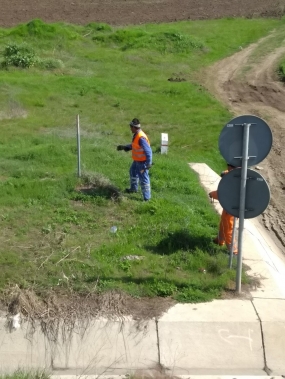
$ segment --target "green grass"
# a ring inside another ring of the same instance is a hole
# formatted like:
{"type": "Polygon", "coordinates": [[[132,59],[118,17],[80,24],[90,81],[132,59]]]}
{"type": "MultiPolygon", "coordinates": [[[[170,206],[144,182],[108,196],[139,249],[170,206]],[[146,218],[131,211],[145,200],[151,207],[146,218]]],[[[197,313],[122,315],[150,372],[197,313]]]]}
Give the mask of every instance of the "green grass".
{"type": "Polygon", "coordinates": [[[215,246],[211,241],[217,231],[219,218],[212,208],[196,176],[188,167],[188,162],[204,162],[219,173],[225,166],[218,150],[218,139],[221,129],[233,116],[194,79],[197,72],[202,68],[233,53],[266,35],[273,29],[284,30],[284,21],[271,19],[224,19],[212,21],[201,21],[114,28],[104,24],[90,24],[84,27],[62,24],[45,24],[38,20],[9,29],[0,29],[0,52],[12,44],[29,46],[41,64],[34,64],[28,69],[3,64],[0,74],[0,115],[1,123],[0,158],[0,195],[1,213],[0,262],[1,266],[0,289],[16,284],[21,288],[32,288],[38,295],[49,289],[73,290],[81,293],[120,289],[134,296],[171,296],[180,301],[204,301],[217,298],[235,282],[235,272],[227,268],[228,258],[223,249],[215,246]],[[138,117],[150,139],[154,153],[154,165],[151,169],[152,192],[153,198],[150,203],[142,203],[140,194],[124,196],[121,191],[128,186],[128,169],[131,162],[130,153],[116,152],[116,144],[130,143],[131,137],[128,124],[133,117],[138,117]],[[77,157],[75,119],[80,114],[82,179],[77,178],[77,157]],[[168,155],[159,154],[161,132],[169,133],[170,146],[168,155]],[[129,255],[139,256],[143,259],[130,261],[124,258],[129,255]],[[117,226],[117,233],[110,233],[111,226],[117,226]],[[168,80],[178,77],[185,81],[175,82],[168,80]]]}
{"type": "Polygon", "coordinates": [[[277,69],[277,73],[279,77],[280,81],[285,82],[285,59],[283,58],[279,64],[277,69]]]}
{"type": "Polygon", "coordinates": [[[51,376],[43,371],[30,371],[18,370],[10,374],[4,374],[0,375],[0,379],[49,379],[50,377],[51,376]]]}

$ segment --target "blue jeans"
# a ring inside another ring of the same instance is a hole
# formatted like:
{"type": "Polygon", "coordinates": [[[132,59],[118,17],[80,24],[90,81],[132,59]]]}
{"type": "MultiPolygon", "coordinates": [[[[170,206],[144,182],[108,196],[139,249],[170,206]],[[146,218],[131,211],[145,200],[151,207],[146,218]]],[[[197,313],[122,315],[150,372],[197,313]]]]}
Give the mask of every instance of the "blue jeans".
{"type": "Polygon", "coordinates": [[[133,161],[133,162],[130,168],[130,189],[133,191],[138,191],[138,184],[140,183],[141,188],[144,200],[148,201],[151,197],[151,189],[150,184],[149,171],[150,170],[146,169],[146,165],[145,162],[133,161]]]}

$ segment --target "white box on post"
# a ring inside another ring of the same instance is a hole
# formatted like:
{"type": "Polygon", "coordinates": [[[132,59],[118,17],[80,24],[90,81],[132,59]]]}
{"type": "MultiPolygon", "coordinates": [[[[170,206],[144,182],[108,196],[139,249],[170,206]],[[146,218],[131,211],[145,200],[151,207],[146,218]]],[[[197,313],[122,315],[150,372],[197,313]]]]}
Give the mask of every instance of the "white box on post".
{"type": "Polygon", "coordinates": [[[161,154],[166,154],[168,150],[168,134],[166,133],[161,133],[161,154]]]}

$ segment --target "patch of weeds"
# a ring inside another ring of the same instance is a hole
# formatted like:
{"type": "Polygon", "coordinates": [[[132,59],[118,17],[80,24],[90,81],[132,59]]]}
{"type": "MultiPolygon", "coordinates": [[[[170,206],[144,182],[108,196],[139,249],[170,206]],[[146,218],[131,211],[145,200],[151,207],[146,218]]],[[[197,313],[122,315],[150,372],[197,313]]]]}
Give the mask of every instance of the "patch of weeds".
{"type": "Polygon", "coordinates": [[[49,58],[41,58],[37,56],[33,48],[26,43],[20,44],[12,43],[7,45],[4,49],[3,55],[4,59],[1,63],[2,68],[6,68],[10,66],[21,68],[26,68],[24,69],[30,68],[34,66],[40,69],[51,70],[57,69],[61,69],[65,66],[62,61],[58,59],[47,57],[49,58]]]}
{"type": "Polygon", "coordinates": [[[100,32],[108,32],[112,31],[112,29],[108,24],[102,23],[97,23],[93,22],[88,24],[87,24],[85,28],[88,31],[93,30],[91,31],[100,32]]]}
{"type": "Polygon", "coordinates": [[[172,296],[177,290],[177,288],[175,284],[162,280],[154,280],[152,283],[148,284],[148,286],[151,292],[156,296],[165,297],[172,296]]]}
{"type": "Polygon", "coordinates": [[[131,266],[132,266],[130,261],[124,260],[125,261],[121,261],[118,265],[118,268],[124,271],[125,273],[130,274],[130,272],[131,266]]]}
{"type": "Polygon", "coordinates": [[[56,224],[62,225],[67,224],[79,225],[83,226],[87,223],[92,222],[93,229],[96,223],[95,224],[93,217],[88,212],[81,210],[77,210],[75,211],[71,209],[67,208],[59,208],[55,210],[55,214],[53,218],[53,222],[56,224]]]}
{"type": "Polygon", "coordinates": [[[11,29],[9,33],[10,36],[28,37],[33,37],[41,40],[50,39],[56,39],[60,38],[62,40],[63,38],[69,40],[74,40],[82,37],[81,36],[80,33],[78,33],[75,26],[71,25],[68,27],[61,23],[48,24],[39,19],[35,19],[25,24],[21,24],[11,29]]]}
{"type": "Polygon", "coordinates": [[[79,95],[82,96],[86,95],[88,93],[88,89],[86,88],[81,88],[79,91],[79,95]]]}
{"type": "Polygon", "coordinates": [[[276,70],[278,77],[281,82],[285,82],[285,61],[281,61],[278,66],[276,70]]]}
{"type": "Polygon", "coordinates": [[[148,214],[153,215],[158,212],[158,208],[154,202],[147,202],[140,204],[137,209],[137,213],[140,214],[148,214]]]}
{"type": "Polygon", "coordinates": [[[84,173],[81,178],[81,183],[77,189],[77,194],[71,199],[75,200],[80,199],[84,199],[84,196],[96,197],[100,197],[117,201],[121,199],[121,194],[119,189],[111,183],[109,179],[105,177],[101,174],[93,173],[95,174],[88,173],[84,173]]]}
{"type": "Polygon", "coordinates": [[[36,62],[36,66],[41,69],[48,70],[52,70],[65,68],[63,63],[60,59],[50,58],[41,58],[36,62]]]}
{"type": "Polygon", "coordinates": [[[36,370],[32,371],[30,370],[28,371],[20,369],[10,374],[6,374],[0,375],[0,379],[49,379],[50,377],[50,375],[44,371],[40,370],[36,370]]]}
{"type": "Polygon", "coordinates": [[[156,50],[162,53],[188,53],[195,49],[200,49],[205,48],[204,44],[196,38],[188,35],[177,32],[150,33],[140,29],[126,30],[128,29],[121,29],[105,35],[97,35],[93,37],[93,40],[105,44],[115,44],[121,48],[124,51],[131,49],[147,49],[156,50]]]}
{"type": "Polygon", "coordinates": [[[179,302],[184,303],[182,302],[189,303],[196,303],[210,301],[220,296],[220,291],[217,289],[213,289],[206,292],[196,288],[192,288],[190,286],[186,288],[181,290],[180,291],[174,298],[179,302]]]}
{"type": "Polygon", "coordinates": [[[43,107],[46,105],[41,101],[35,101],[34,104],[35,107],[43,107]]]}
{"type": "Polygon", "coordinates": [[[4,59],[2,63],[2,67],[14,66],[16,67],[25,68],[29,68],[33,66],[34,66],[38,59],[35,53],[31,47],[26,44],[19,45],[14,43],[10,44],[8,44],[5,48],[3,53],[4,59]]]}

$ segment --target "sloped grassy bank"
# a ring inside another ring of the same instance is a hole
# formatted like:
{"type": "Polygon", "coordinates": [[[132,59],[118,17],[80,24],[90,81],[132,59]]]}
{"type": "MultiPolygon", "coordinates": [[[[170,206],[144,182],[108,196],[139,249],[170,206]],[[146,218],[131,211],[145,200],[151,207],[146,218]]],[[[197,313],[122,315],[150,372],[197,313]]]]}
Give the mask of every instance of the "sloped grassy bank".
{"type": "MultiPolygon", "coordinates": [[[[218,172],[225,168],[217,144],[220,131],[231,116],[196,80],[196,72],[201,68],[232,53],[265,35],[274,28],[282,27],[284,20],[242,19],[213,20],[119,28],[113,28],[105,24],[90,24],[83,27],[64,24],[46,24],[37,19],[11,29],[1,29],[0,111],[1,129],[0,170],[1,236],[0,253],[2,298],[9,304],[11,299],[20,299],[22,294],[30,291],[43,297],[48,293],[75,294],[103,294],[109,291],[121,291],[135,298],[160,296],[187,302],[207,301],[222,296],[223,292],[233,288],[235,272],[227,268],[228,259],[224,249],[211,244],[217,231],[219,218],[213,210],[195,175],[188,167],[187,162],[205,162],[218,172]],[[123,191],[128,185],[128,169],[131,159],[130,155],[116,151],[116,144],[130,142],[131,137],[128,124],[133,117],[138,117],[150,138],[154,153],[154,165],[151,169],[153,199],[148,203],[143,203],[139,194],[126,196],[123,191]],[[77,178],[77,157],[75,119],[80,114],[82,178],[77,178]],[[168,155],[160,155],[160,136],[163,131],[169,134],[170,146],[168,155]],[[111,226],[117,226],[117,233],[111,233],[111,226]]],[[[249,281],[244,274],[243,283],[249,281]]]]}

